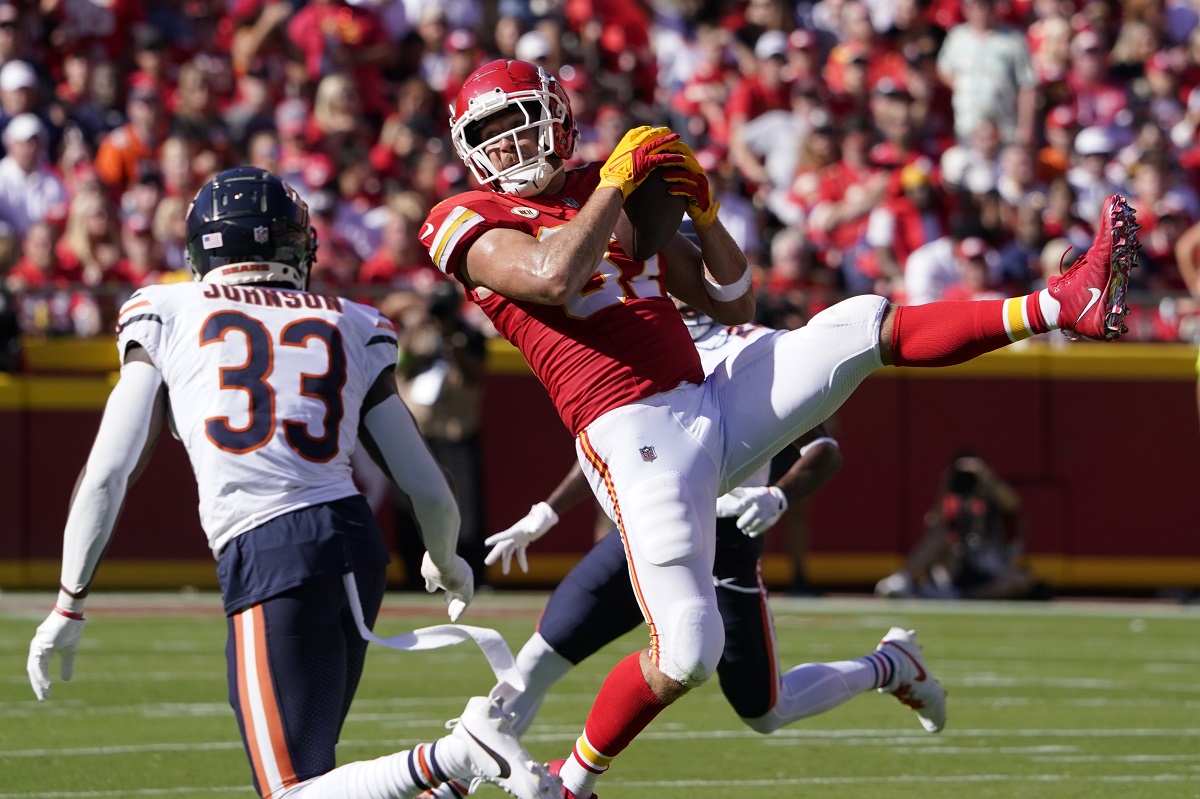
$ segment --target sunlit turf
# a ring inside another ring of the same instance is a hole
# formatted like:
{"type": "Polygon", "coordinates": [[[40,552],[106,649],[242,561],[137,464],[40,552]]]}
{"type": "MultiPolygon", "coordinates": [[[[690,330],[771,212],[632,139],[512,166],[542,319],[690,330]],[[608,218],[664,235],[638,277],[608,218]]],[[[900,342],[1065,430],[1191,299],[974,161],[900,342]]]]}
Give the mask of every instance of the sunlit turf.
{"type": "MultiPolygon", "coordinates": [[[[941,735],[928,735],[894,698],[871,693],[767,737],[751,732],[729,710],[715,679],[665,712],[617,761],[598,787],[603,799],[679,799],[753,795],[837,799],[913,796],[923,799],[1077,798],[1198,799],[1200,784],[1200,608],[1146,603],[953,604],[843,599],[779,600],[773,606],[783,668],[805,661],[851,658],[868,652],[893,623],[917,629],[931,667],[950,691],[949,724],[941,735]]],[[[28,641],[53,600],[51,595],[0,595],[0,797],[253,797],[249,770],[226,699],[223,619],[215,596],[102,595],[93,599],[73,682],[56,682],[51,700],[35,702],[24,672],[28,641]]],[[[339,750],[339,763],[374,757],[444,735],[443,722],[456,716],[469,696],[488,691],[493,678],[479,650],[466,644],[426,653],[373,650],[339,750]]],[[[645,643],[640,631],[610,646],[564,679],[551,694],[525,743],[541,759],[566,756],[602,679],[616,660],[645,643]]],[[[499,629],[515,651],[533,629],[544,595],[502,593],[480,596],[462,621],[499,629]]],[[[376,630],[384,635],[446,621],[437,599],[396,593],[376,630]]],[[[489,786],[479,796],[503,796],[489,786]]]]}

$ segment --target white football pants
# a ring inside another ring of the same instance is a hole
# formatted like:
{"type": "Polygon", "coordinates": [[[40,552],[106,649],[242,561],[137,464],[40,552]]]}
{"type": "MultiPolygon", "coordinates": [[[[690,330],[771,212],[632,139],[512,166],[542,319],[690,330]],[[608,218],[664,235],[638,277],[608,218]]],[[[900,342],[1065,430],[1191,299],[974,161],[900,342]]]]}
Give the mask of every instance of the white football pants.
{"type": "Polygon", "coordinates": [[[723,650],[724,636],[712,579],[715,544],[715,506],[717,497],[737,485],[803,432],[826,420],[870,373],[882,366],[878,335],[888,300],[875,296],[859,296],[843,301],[816,315],[805,328],[762,337],[726,360],[700,385],[686,385],[607,412],[588,426],[577,438],[577,453],[597,499],[622,532],[635,593],[650,629],[651,659],[664,674],[688,687],[698,685],[712,677],[723,650]]]}

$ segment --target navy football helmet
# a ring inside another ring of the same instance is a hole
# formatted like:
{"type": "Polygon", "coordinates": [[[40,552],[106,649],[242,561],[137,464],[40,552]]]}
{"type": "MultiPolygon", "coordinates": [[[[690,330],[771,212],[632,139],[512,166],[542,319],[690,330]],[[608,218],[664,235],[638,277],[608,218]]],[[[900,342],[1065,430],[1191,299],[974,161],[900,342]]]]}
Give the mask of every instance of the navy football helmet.
{"type": "Polygon", "coordinates": [[[307,288],[310,268],[316,258],[317,242],[315,232],[310,224],[307,205],[287,183],[277,176],[257,167],[243,166],[222,171],[199,190],[187,213],[187,255],[189,264],[198,281],[223,284],[276,283],[300,289],[307,288]]]}
{"type": "Polygon", "coordinates": [[[698,341],[706,336],[710,331],[719,326],[717,322],[707,315],[675,297],[671,297],[685,324],[693,341],[698,341]]]}

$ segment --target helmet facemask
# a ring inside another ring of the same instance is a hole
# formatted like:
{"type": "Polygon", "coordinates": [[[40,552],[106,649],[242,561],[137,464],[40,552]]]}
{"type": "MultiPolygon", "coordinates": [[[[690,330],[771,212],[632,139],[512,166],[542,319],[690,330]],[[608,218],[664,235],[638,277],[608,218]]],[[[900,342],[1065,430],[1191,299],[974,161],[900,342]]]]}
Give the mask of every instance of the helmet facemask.
{"type": "Polygon", "coordinates": [[[564,157],[560,152],[564,128],[568,121],[569,110],[561,99],[550,91],[526,90],[509,93],[497,89],[470,100],[468,110],[453,121],[451,134],[456,150],[480,184],[506,194],[522,197],[534,196],[545,190],[553,179],[564,167],[564,157]],[[512,109],[518,109],[524,117],[513,128],[482,141],[478,141],[477,132],[489,118],[512,109]],[[510,137],[519,159],[517,164],[498,170],[484,151],[500,142],[506,137],[510,137]],[[520,137],[532,130],[538,147],[533,154],[527,155],[521,151],[520,137]]]}
{"type": "Polygon", "coordinates": [[[718,326],[717,322],[707,315],[677,298],[671,297],[684,322],[693,341],[698,341],[702,339],[712,330],[718,326]]]}

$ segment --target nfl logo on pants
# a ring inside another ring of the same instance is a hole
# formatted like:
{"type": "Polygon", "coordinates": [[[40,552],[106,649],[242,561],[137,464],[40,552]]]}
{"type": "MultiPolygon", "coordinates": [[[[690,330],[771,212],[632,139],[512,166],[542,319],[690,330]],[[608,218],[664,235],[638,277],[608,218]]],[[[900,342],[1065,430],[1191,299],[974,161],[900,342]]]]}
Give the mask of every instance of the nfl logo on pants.
{"type": "Polygon", "coordinates": [[[657,459],[656,453],[653,446],[642,446],[639,450],[641,456],[644,462],[651,462],[657,459]]]}

